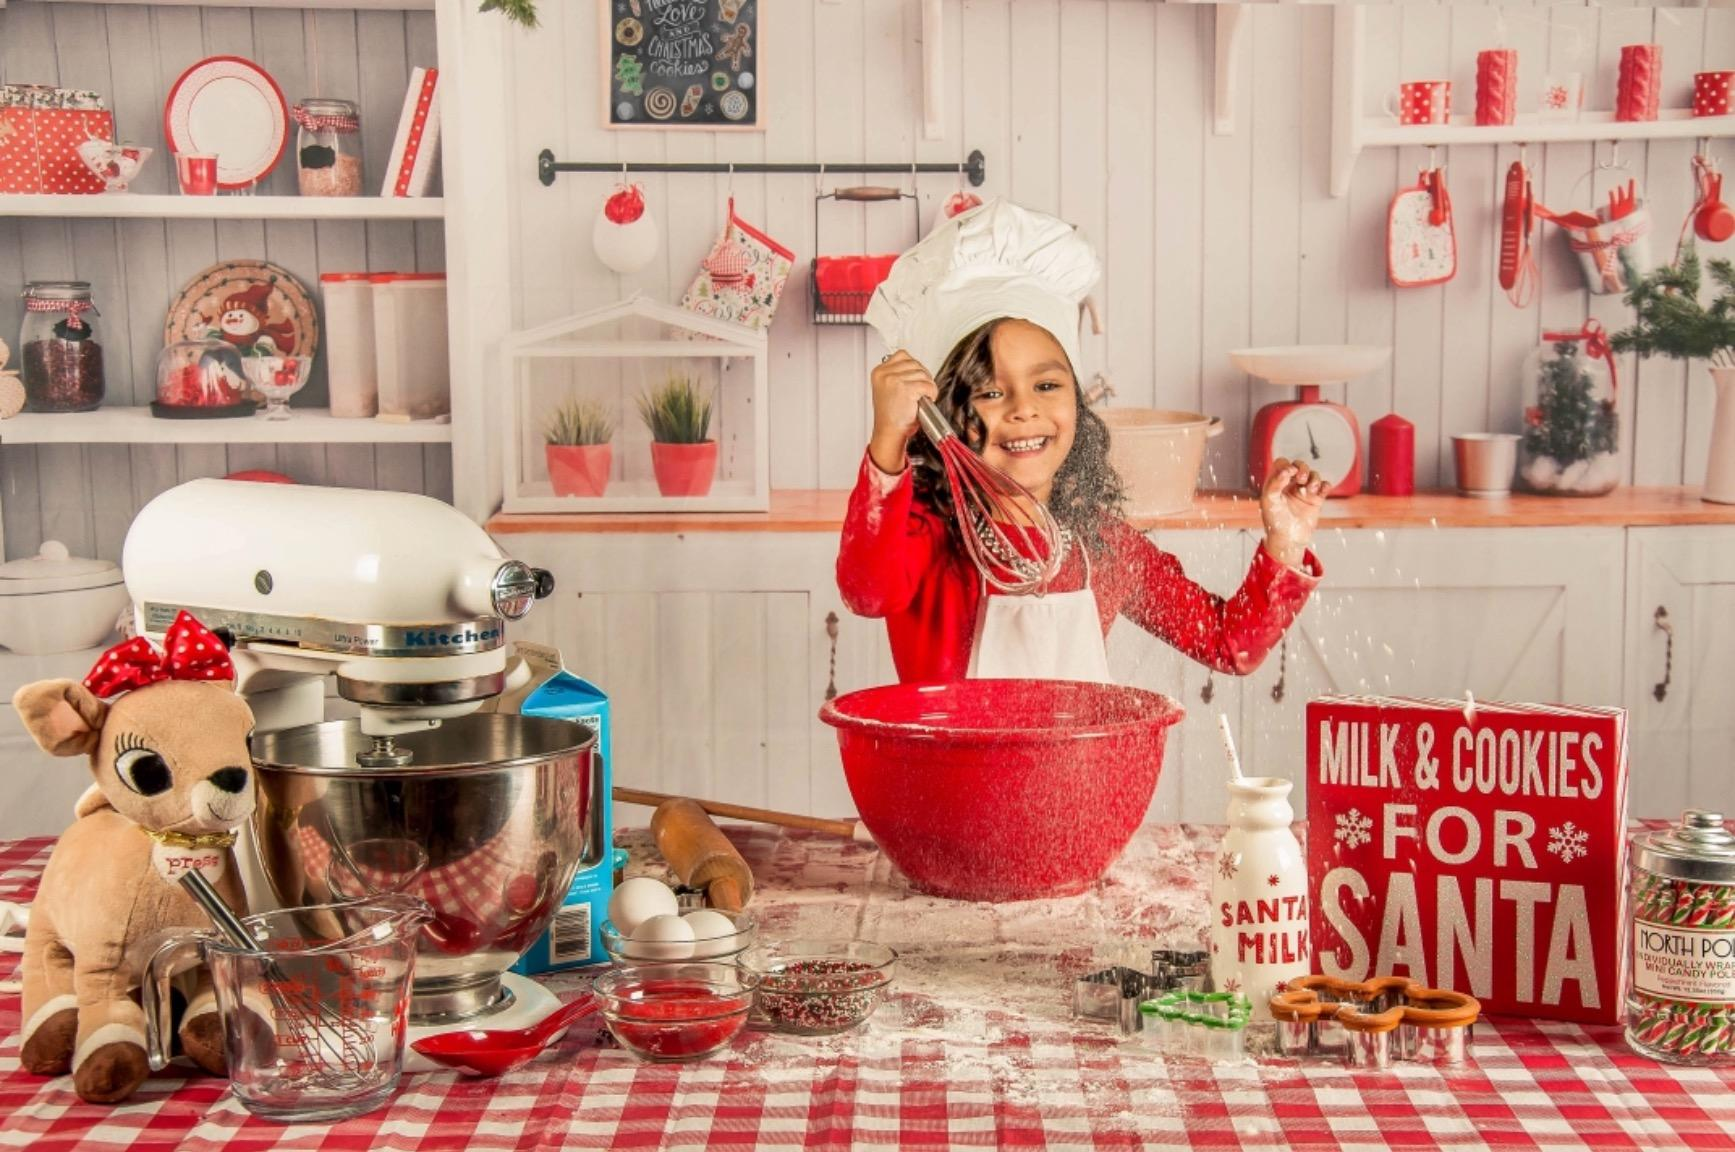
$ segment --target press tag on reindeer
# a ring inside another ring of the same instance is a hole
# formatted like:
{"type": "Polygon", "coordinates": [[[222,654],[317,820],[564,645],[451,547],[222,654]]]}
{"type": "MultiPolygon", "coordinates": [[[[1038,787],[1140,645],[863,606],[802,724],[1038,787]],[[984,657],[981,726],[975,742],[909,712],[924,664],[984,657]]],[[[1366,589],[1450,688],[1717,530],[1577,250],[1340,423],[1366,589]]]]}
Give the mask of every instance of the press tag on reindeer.
{"type": "Polygon", "coordinates": [[[172,884],[178,884],[183,876],[192,871],[200,871],[210,883],[217,884],[226,873],[227,849],[215,847],[180,847],[157,843],[152,846],[152,862],[160,876],[172,884]]]}

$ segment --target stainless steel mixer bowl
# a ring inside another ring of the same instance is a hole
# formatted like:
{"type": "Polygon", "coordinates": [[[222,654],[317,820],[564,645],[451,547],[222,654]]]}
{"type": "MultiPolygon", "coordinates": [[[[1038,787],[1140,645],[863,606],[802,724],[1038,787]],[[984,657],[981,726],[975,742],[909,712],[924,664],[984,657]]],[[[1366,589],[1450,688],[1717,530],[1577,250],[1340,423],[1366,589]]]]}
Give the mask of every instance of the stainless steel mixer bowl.
{"type": "Polygon", "coordinates": [[[251,823],[262,872],[277,902],[292,908],[400,891],[431,904],[435,918],[421,929],[410,1015],[417,1025],[464,1019],[503,1008],[511,1001],[499,978],[547,927],[566,895],[577,869],[607,848],[590,834],[592,806],[607,801],[595,795],[595,733],[570,721],[515,715],[480,714],[448,719],[432,730],[396,737],[397,750],[411,754],[408,764],[365,768],[356,759],[376,748],[354,720],[329,722],[256,735],[251,746],[259,799],[251,823]]]}

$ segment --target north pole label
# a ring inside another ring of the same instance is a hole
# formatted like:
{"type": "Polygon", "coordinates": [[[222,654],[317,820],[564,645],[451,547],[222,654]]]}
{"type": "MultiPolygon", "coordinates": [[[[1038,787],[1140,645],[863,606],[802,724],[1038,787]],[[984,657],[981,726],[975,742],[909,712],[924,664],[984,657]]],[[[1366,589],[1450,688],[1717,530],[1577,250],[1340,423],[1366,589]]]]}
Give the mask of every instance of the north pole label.
{"type": "Polygon", "coordinates": [[[1670,999],[1722,1004],[1735,1001],[1735,933],[1654,923],[1640,920],[1634,923],[1633,958],[1633,981],[1635,990],[1670,999]]]}
{"type": "Polygon", "coordinates": [[[1625,904],[1625,713],[1620,710],[1366,697],[1325,697],[1308,705],[1308,863],[1316,969],[1355,982],[1377,975],[1396,975],[1475,995],[1486,1012],[1612,1023],[1621,1015],[1625,904]]]}

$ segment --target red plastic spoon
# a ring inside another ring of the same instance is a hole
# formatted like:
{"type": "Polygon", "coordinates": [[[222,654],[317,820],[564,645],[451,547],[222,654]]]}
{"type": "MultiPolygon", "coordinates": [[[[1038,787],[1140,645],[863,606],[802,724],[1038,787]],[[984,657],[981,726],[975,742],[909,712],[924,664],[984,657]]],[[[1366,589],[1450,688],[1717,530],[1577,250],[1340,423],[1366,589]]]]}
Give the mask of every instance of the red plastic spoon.
{"type": "Polygon", "coordinates": [[[534,1059],[558,1033],[579,1019],[595,1012],[598,1006],[592,996],[586,995],[564,1005],[535,1025],[519,1029],[457,1031],[432,1035],[416,1041],[410,1046],[419,1054],[440,1065],[478,1076],[499,1076],[534,1059]]]}

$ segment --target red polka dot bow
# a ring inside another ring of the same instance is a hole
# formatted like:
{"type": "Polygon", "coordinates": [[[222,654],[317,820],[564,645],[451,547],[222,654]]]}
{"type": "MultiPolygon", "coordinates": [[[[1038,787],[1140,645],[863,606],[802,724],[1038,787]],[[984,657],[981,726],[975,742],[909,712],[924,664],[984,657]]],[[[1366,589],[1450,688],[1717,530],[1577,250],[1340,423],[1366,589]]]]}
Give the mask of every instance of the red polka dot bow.
{"type": "Polygon", "coordinates": [[[106,651],[84,680],[84,686],[99,698],[106,699],[164,680],[218,681],[235,679],[235,672],[226,647],[219,638],[189,613],[181,611],[165,635],[164,650],[160,652],[143,637],[135,637],[106,651]]]}

